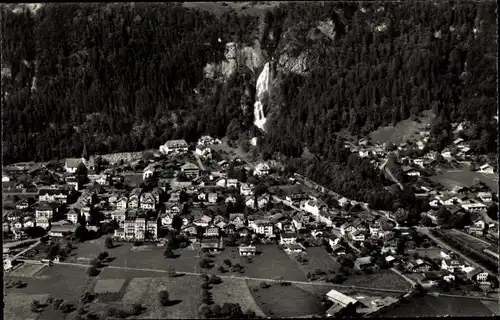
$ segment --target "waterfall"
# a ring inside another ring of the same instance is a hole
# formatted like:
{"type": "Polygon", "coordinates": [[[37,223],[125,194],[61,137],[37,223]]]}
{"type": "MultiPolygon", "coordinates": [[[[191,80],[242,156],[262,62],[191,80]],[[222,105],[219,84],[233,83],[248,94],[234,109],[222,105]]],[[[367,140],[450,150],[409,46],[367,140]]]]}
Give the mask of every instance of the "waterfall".
{"type": "Polygon", "coordinates": [[[265,117],[263,108],[264,108],[263,102],[264,94],[269,91],[270,75],[270,68],[269,63],[265,63],[264,67],[257,80],[256,87],[256,100],[254,106],[254,124],[259,128],[265,132],[264,126],[267,120],[265,117]]]}

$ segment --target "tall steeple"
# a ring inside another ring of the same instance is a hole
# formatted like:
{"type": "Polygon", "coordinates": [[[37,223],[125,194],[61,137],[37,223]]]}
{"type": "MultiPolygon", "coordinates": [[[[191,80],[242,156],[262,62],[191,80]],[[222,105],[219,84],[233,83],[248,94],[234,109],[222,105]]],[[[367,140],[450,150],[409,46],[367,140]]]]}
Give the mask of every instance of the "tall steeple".
{"type": "Polygon", "coordinates": [[[82,154],[82,159],[85,160],[89,160],[89,158],[87,152],[86,144],[84,141],[84,144],[82,154]]]}

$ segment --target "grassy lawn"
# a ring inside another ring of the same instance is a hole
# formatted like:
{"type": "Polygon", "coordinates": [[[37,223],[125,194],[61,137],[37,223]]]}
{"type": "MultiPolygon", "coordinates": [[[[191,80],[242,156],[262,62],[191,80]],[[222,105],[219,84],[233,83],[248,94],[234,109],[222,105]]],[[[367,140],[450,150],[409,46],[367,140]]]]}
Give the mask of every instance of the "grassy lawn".
{"type": "Polygon", "coordinates": [[[492,246],[491,245],[491,243],[486,243],[471,235],[465,234],[464,233],[457,230],[451,229],[447,230],[443,230],[443,233],[444,232],[455,238],[461,240],[459,241],[464,241],[471,245],[474,249],[482,251],[482,249],[492,246]]]}
{"type": "Polygon", "coordinates": [[[364,287],[378,288],[382,289],[405,290],[411,287],[410,283],[406,281],[403,277],[390,270],[381,270],[373,274],[351,275],[342,285],[348,285],[364,287]]]}
{"type": "Polygon", "coordinates": [[[415,317],[424,316],[434,317],[448,315],[452,317],[477,316],[490,316],[495,314],[479,300],[444,297],[435,297],[427,295],[426,296],[413,298],[409,303],[404,303],[388,308],[377,316],[383,317],[415,317]]]}
{"type": "Polygon", "coordinates": [[[247,280],[249,288],[256,302],[265,314],[270,317],[295,317],[311,315],[321,315],[323,311],[320,305],[319,297],[294,285],[286,286],[282,286],[278,284],[273,284],[269,287],[265,289],[259,287],[260,282],[258,281],[247,280]]]}
{"type": "Polygon", "coordinates": [[[320,247],[307,247],[307,254],[303,256],[308,259],[308,263],[304,265],[298,262],[294,257],[290,256],[290,259],[294,260],[299,268],[306,276],[308,272],[314,273],[315,269],[319,269],[325,272],[329,273],[330,270],[337,273],[341,265],[322,248],[320,247]]]}
{"type": "Polygon", "coordinates": [[[251,310],[255,312],[258,316],[266,316],[256,303],[249,289],[245,280],[224,278],[222,284],[214,285],[211,290],[213,301],[221,306],[225,303],[239,303],[244,313],[247,310],[251,310]]]}
{"type": "Polygon", "coordinates": [[[242,259],[243,263],[242,264],[245,268],[245,276],[259,278],[267,278],[271,279],[281,277],[285,280],[300,281],[308,281],[303,273],[303,272],[298,269],[296,262],[292,261],[285,252],[281,250],[275,245],[261,245],[256,248],[263,253],[254,257],[252,263],[247,263],[245,259],[242,259]]]}
{"type": "Polygon", "coordinates": [[[405,143],[408,140],[415,140],[420,138],[419,133],[425,129],[426,125],[431,123],[435,116],[432,112],[427,111],[419,118],[420,122],[413,121],[409,119],[398,122],[395,126],[391,126],[381,127],[375,131],[369,134],[373,142],[377,143],[391,142],[395,144],[405,143]]]}
{"type": "Polygon", "coordinates": [[[437,182],[447,187],[462,186],[469,186],[474,184],[474,179],[478,179],[487,185],[493,192],[498,192],[498,181],[488,175],[478,172],[467,170],[454,170],[452,171],[443,171],[441,174],[431,177],[431,181],[437,182]]]}
{"type": "Polygon", "coordinates": [[[39,315],[31,311],[30,303],[34,300],[38,300],[43,303],[49,295],[47,294],[32,294],[14,293],[12,294],[7,294],[4,298],[5,307],[3,308],[4,314],[4,319],[8,320],[12,319],[36,319],[39,315]]]}

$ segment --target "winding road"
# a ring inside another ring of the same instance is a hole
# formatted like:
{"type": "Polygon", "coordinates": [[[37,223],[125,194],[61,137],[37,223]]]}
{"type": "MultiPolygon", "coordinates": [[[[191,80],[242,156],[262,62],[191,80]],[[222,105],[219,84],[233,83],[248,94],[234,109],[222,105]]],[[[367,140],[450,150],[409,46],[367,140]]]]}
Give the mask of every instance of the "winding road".
{"type": "Polygon", "coordinates": [[[380,169],[387,173],[390,179],[399,186],[399,187],[402,191],[404,189],[402,184],[398,181],[386,166],[389,159],[386,159],[384,163],[380,166],[380,169]]]}

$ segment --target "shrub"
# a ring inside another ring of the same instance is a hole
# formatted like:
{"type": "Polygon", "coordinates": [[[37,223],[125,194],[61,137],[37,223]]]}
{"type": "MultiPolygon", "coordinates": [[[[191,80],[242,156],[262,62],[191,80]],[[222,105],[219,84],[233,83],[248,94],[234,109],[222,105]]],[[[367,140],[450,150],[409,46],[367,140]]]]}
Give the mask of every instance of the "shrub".
{"type": "Polygon", "coordinates": [[[233,266],[232,265],[232,263],[230,259],[226,259],[222,262],[225,262],[223,263],[229,267],[233,266]]]}
{"type": "Polygon", "coordinates": [[[101,252],[98,256],[98,259],[102,261],[103,261],[109,257],[109,256],[108,252],[104,251],[105,252],[101,252]]]}
{"type": "Polygon", "coordinates": [[[168,305],[169,301],[169,293],[165,290],[161,290],[158,295],[159,301],[162,306],[164,306],[168,305]]]}
{"type": "Polygon", "coordinates": [[[40,302],[37,300],[33,300],[31,303],[31,311],[34,312],[38,312],[42,311],[40,309],[40,302]]]}
{"type": "Polygon", "coordinates": [[[107,236],[109,237],[106,237],[104,245],[105,245],[105,248],[110,249],[114,247],[114,244],[111,238],[112,237],[107,236]]]}
{"type": "Polygon", "coordinates": [[[209,282],[211,283],[209,284],[218,284],[222,283],[222,282],[221,278],[215,275],[212,275],[209,282]]]}
{"type": "Polygon", "coordinates": [[[54,309],[59,310],[59,308],[64,301],[63,299],[57,298],[53,300],[53,305],[54,309]]]}
{"type": "Polygon", "coordinates": [[[259,285],[260,287],[265,289],[270,287],[270,286],[269,284],[265,282],[261,282],[259,285]]]}
{"type": "Polygon", "coordinates": [[[169,247],[167,247],[164,252],[164,257],[169,258],[173,258],[174,256],[174,254],[171,248],[169,247]]]}
{"type": "Polygon", "coordinates": [[[207,282],[209,281],[209,276],[206,274],[201,274],[200,277],[202,280],[202,281],[207,282]]]}
{"type": "Polygon", "coordinates": [[[144,308],[143,308],[142,304],[138,303],[136,303],[132,305],[132,310],[131,314],[136,316],[141,314],[144,308]]]}
{"type": "Polygon", "coordinates": [[[201,260],[199,264],[201,268],[210,268],[211,265],[209,260],[205,259],[201,260]]]}
{"type": "Polygon", "coordinates": [[[135,240],[133,244],[135,246],[140,246],[144,243],[143,242],[139,240],[135,240]]]}
{"type": "Polygon", "coordinates": [[[91,260],[90,263],[92,266],[96,267],[100,267],[101,265],[101,260],[99,258],[95,258],[91,260]]]}
{"type": "Polygon", "coordinates": [[[66,301],[64,301],[60,304],[59,309],[60,310],[64,313],[68,313],[72,311],[73,307],[71,304],[66,301]]]}
{"type": "Polygon", "coordinates": [[[208,282],[204,282],[201,284],[201,288],[207,290],[210,288],[209,284],[208,282]]]}
{"type": "Polygon", "coordinates": [[[210,304],[211,302],[211,296],[209,291],[207,290],[203,290],[201,294],[201,298],[202,302],[206,304],[210,304]]]}
{"type": "Polygon", "coordinates": [[[98,269],[96,267],[92,266],[87,269],[87,274],[92,277],[97,276],[99,273],[98,269]]]}

